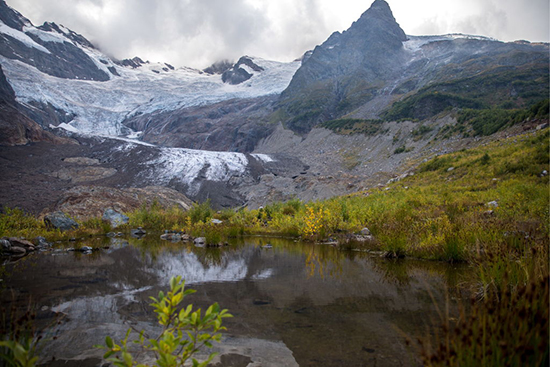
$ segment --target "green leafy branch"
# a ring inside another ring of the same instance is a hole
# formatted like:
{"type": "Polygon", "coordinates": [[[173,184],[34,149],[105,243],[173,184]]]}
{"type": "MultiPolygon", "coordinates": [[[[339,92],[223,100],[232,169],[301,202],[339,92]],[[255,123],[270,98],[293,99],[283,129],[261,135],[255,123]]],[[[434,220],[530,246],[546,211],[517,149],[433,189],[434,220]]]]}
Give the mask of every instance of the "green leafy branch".
{"type": "MultiPolygon", "coordinates": [[[[152,301],[151,305],[157,315],[158,322],[163,328],[158,338],[146,338],[144,331],[140,332],[138,339],[133,341],[147,351],[153,352],[156,357],[155,365],[161,367],[168,367],[183,366],[190,358],[194,367],[206,366],[214,357],[217,353],[211,353],[205,361],[199,362],[192,356],[204,347],[212,348],[212,342],[221,342],[221,331],[226,330],[222,325],[222,319],[232,317],[225,309],[221,311],[219,306],[216,302],[208,308],[203,315],[201,308],[193,312],[193,306],[179,307],[186,295],[196,292],[185,288],[185,281],[179,276],[170,278],[170,290],[166,295],[161,290],[157,298],[151,297],[152,301]]],[[[105,339],[106,346],[96,346],[96,347],[108,349],[103,357],[118,367],[143,366],[147,365],[137,363],[128,346],[128,341],[132,328],[127,331],[125,338],[117,345],[109,335],[105,339]]]]}

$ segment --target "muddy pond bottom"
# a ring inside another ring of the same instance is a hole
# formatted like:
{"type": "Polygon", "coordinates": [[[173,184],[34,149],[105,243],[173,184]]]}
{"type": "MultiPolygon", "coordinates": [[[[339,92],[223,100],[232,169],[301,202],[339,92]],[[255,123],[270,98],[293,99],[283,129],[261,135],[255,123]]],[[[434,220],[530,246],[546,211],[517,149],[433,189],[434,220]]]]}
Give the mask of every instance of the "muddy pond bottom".
{"type": "Polygon", "coordinates": [[[180,275],[185,279],[187,287],[197,290],[183,302],[204,309],[216,301],[235,317],[223,320],[226,327],[221,344],[216,345],[213,350],[219,353],[212,366],[420,366],[417,349],[406,345],[406,338],[425,337],[429,331],[426,327],[442,323],[436,308],[444,310],[449,302],[452,310],[453,289],[467,274],[467,267],[434,262],[409,260],[388,260],[362,252],[345,252],[329,246],[309,244],[274,238],[250,238],[234,241],[230,246],[218,249],[198,248],[180,243],[173,244],[146,237],[141,239],[100,239],[109,247],[87,255],[59,250],[31,255],[16,262],[2,265],[2,308],[14,305],[22,309],[31,302],[37,313],[37,327],[46,329],[39,362],[47,366],[102,366],[101,356],[104,352],[92,346],[103,343],[106,335],[121,340],[130,326],[153,334],[159,329],[148,298],[167,290],[170,277],[180,275]]]}

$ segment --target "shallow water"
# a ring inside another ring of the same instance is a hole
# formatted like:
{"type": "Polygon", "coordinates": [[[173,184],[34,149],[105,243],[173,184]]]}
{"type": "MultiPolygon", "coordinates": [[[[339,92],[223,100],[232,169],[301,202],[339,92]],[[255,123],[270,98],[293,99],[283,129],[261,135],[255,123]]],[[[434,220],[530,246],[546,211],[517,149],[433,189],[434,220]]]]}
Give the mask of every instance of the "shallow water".
{"type": "Polygon", "coordinates": [[[152,236],[143,239],[94,239],[110,247],[88,255],[63,251],[36,254],[6,265],[2,269],[2,306],[8,306],[13,302],[22,307],[31,299],[37,310],[39,328],[56,322],[55,314],[62,315],[60,323],[49,329],[41,354],[43,364],[70,366],[99,365],[102,351],[92,347],[103,342],[106,335],[121,339],[130,325],[139,330],[156,331],[155,316],[148,305],[150,297],[167,288],[170,276],[182,275],[188,286],[198,291],[187,298],[188,302],[203,308],[216,301],[235,316],[224,321],[227,328],[221,345],[215,349],[222,354],[215,360],[222,366],[418,366],[417,351],[406,346],[405,339],[427,336],[427,326],[440,321],[436,308],[443,310],[448,302],[453,307],[454,288],[467,276],[468,268],[434,262],[410,260],[388,260],[362,252],[348,252],[324,245],[305,244],[288,240],[268,238],[249,238],[237,241],[222,249],[195,248],[191,245],[163,243],[152,236]],[[54,356],[58,362],[50,362],[54,356]]]}

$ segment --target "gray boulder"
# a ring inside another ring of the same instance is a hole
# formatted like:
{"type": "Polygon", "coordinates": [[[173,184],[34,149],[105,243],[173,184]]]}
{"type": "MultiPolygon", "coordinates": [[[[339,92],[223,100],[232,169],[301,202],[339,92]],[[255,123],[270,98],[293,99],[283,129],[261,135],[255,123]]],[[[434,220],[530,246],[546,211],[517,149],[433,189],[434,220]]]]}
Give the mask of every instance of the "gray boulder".
{"type": "Polygon", "coordinates": [[[51,243],[47,242],[47,241],[44,237],[38,236],[40,237],[36,237],[35,241],[36,243],[36,247],[40,249],[46,249],[51,247],[52,245],[51,243]]]}
{"type": "Polygon", "coordinates": [[[11,249],[11,244],[9,240],[3,238],[1,239],[0,240],[0,250],[3,252],[9,252],[11,249]]]}
{"type": "Polygon", "coordinates": [[[28,253],[36,250],[36,247],[30,242],[24,239],[20,238],[11,237],[9,238],[5,237],[0,239],[0,251],[3,255],[18,256],[22,256],[28,253]]]}
{"type": "Polygon", "coordinates": [[[109,208],[104,211],[102,219],[109,222],[113,228],[116,228],[129,222],[129,217],[123,214],[118,212],[111,208],[109,208]]]}
{"type": "Polygon", "coordinates": [[[160,236],[161,241],[162,240],[166,240],[174,242],[177,242],[181,240],[182,238],[181,234],[177,233],[165,233],[160,236]]]}
{"type": "Polygon", "coordinates": [[[195,238],[194,243],[195,246],[198,247],[205,247],[206,245],[206,238],[202,237],[197,237],[199,238],[195,238]]]}
{"type": "Polygon", "coordinates": [[[365,227],[366,228],[364,228],[360,231],[361,235],[366,236],[367,236],[371,235],[371,233],[369,229],[365,227]]]}
{"type": "Polygon", "coordinates": [[[44,217],[44,222],[46,226],[51,229],[58,229],[62,231],[67,231],[79,228],[79,224],[62,212],[55,212],[48,214],[44,217]]]}
{"type": "Polygon", "coordinates": [[[135,238],[141,238],[146,235],[146,231],[141,228],[143,227],[139,227],[136,229],[131,229],[131,236],[135,238]]]}

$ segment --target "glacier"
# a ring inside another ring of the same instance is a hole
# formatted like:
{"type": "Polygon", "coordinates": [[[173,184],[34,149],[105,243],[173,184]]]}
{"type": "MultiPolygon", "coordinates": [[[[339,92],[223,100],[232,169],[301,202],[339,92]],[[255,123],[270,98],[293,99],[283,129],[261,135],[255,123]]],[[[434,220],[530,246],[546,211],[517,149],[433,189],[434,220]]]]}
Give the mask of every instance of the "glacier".
{"type": "MultiPolygon", "coordinates": [[[[253,58],[254,62],[265,69],[261,72],[255,72],[249,80],[239,85],[231,85],[223,83],[220,75],[211,75],[191,68],[180,68],[175,70],[163,71],[164,63],[149,63],[135,69],[112,64],[121,77],[114,76],[107,70],[112,79],[103,82],[95,81],[59,78],[48,75],[25,63],[0,56],[0,62],[8,79],[14,90],[19,103],[26,104],[36,101],[53,106],[75,116],[68,124],[78,132],[95,135],[114,136],[136,134],[122,124],[125,119],[136,115],[158,111],[169,111],[182,108],[210,104],[236,98],[252,98],[281,93],[288,85],[293,75],[300,65],[298,61],[286,63],[253,58]]],[[[87,49],[87,53],[101,70],[110,66],[98,61],[108,59],[95,50],[87,49]]]]}

